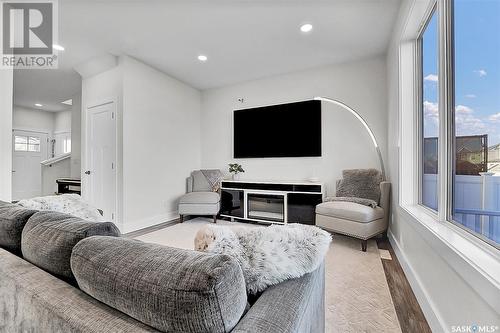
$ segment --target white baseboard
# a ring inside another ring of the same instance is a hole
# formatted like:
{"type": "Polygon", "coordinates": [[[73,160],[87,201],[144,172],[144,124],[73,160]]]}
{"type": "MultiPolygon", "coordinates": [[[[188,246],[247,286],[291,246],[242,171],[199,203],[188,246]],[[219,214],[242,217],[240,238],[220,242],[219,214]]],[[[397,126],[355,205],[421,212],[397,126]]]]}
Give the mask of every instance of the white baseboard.
{"type": "Polygon", "coordinates": [[[436,309],[431,297],[422,283],[418,275],[408,261],[398,242],[390,230],[389,230],[387,234],[392,247],[404,272],[407,279],[408,280],[427,321],[430,327],[433,332],[448,332],[450,328],[446,325],[436,309]]]}
{"type": "Polygon", "coordinates": [[[142,229],[157,225],[166,222],[171,221],[179,217],[177,211],[173,211],[143,219],[134,221],[126,222],[122,224],[123,228],[122,233],[128,233],[142,229]]]}

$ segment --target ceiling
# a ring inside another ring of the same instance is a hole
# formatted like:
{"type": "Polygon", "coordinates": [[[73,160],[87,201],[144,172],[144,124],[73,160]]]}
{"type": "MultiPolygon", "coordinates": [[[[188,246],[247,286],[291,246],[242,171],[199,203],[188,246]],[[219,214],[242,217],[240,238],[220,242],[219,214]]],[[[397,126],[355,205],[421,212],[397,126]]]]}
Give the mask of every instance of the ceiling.
{"type": "Polygon", "coordinates": [[[34,103],[42,103],[47,110],[58,111],[60,102],[69,98],[80,89],[80,78],[73,70],[74,66],[94,57],[110,53],[116,55],[127,54],[148,64],[194,87],[202,90],[254,79],[326,65],[368,58],[385,53],[400,4],[400,0],[333,0],[327,1],[295,0],[211,0],[146,1],[130,0],[115,1],[71,0],[59,0],[59,43],[67,49],[59,54],[59,70],[18,70],[15,74],[15,104],[32,107],[34,103]],[[298,29],[302,23],[311,23],[314,27],[312,32],[305,34],[298,29]],[[207,55],[209,60],[203,63],[196,59],[199,54],[207,55]]]}
{"type": "Polygon", "coordinates": [[[66,110],[72,107],[70,106],[60,103],[71,98],[81,91],[81,78],[76,72],[70,69],[68,70],[59,69],[57,70],[14,70],[14,104],[20,106],[56,112],[66,110]],[[36,103],[42,104],[42,107],[35,106],[36,103]]]}

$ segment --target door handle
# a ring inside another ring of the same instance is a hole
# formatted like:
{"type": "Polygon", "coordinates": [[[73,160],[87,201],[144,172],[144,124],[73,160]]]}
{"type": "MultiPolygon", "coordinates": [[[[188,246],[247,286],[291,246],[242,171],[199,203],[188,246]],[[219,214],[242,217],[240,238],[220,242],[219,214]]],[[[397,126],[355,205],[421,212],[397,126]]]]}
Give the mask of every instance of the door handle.
{"type": "Polygon", "coordinates": [[[92,173],[90,172],[92,171],[88,170],[84,172],[86,175],[90,175],[92,173]]]}

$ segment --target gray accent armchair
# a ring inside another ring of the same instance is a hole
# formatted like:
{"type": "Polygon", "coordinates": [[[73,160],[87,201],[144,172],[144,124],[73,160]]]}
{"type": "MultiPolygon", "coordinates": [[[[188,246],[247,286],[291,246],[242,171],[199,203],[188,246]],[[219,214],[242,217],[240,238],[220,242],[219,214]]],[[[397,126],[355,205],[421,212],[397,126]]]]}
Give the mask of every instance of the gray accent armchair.
{"type": "Polygon", "coordinates": [[[220,210],[220,193],[212,191],[212,188],[206,178],[200,170],[197,170],[192,172],[190,177],[187,178],[187,193],[180,198],[178,207],[181,223],[183,222],[186,215],[212,215],[215,223],[216,223],[218,214],[220,210]]]}
{"type": "Polygon", "coordinates": [[[386,231],[388,227],[388,222],[390,211],[390,201],[391,183],[383,180],[380,184],[380,199],[377,207],[374,208],[356,203],[352,202],[326,202],[319,204],[316,208],[316,225],[328,231],[345,235],[360,239],[361,243],[362,251],[366,252],[367,246],[367,240],[386,231]]]}

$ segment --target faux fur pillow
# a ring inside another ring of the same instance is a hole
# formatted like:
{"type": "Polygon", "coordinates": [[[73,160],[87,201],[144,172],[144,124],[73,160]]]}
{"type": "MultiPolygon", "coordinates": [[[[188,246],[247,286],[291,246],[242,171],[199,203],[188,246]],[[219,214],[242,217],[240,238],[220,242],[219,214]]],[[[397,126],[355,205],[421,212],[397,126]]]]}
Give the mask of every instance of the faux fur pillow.
{"type": "Polygon", "coordinates": [[[297,278],[313,271],[322,263],[327,252],[331,241],[331,235],[319,228],[300,224],[289,224],[285,226],[274,225],[260,228],[231,228],[223,226],[207,225],[198,231],[195,240],[195,250],[228,255],[237,259],[243,271],[248,293],[252,295],[262,291],[271,286],[292,278],[297,278]]]}
{"type": "Polygon", "coordinates": [[[336,194],[337,197],[353,197],[369,199],[378,203],[380,198],[380,184],[382,180],[382,177],[379,171],[375,169],[352,169],[343,171],[343,179],[338,182],[336,194]]]}

